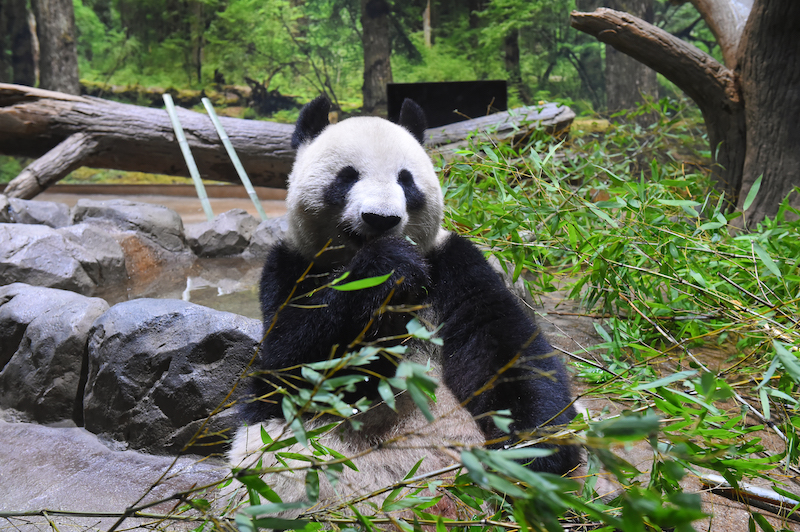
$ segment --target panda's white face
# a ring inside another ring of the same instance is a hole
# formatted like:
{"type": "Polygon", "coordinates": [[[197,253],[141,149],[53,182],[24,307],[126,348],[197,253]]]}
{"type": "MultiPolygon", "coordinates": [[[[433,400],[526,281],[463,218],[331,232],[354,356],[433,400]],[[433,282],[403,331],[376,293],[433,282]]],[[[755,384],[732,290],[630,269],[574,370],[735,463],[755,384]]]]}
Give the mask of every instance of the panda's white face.
{"type": "Polygon", "coordinates": [[[288,238],[292,247],[308,258],[313,258],[330,239],[339,250],[326,253],[317,259],[317,263],[345,264],[365,242],[382,235],[408,236],[425,253],[433,247],[442,222],[443,200],[440,186],[431,161],[421,145],[406,129],[383,119],[371,117],[354,117],[324,128],[313,140],[300,145],[292,172],[289,177],[287,200],[289,224],[288,238]]]}

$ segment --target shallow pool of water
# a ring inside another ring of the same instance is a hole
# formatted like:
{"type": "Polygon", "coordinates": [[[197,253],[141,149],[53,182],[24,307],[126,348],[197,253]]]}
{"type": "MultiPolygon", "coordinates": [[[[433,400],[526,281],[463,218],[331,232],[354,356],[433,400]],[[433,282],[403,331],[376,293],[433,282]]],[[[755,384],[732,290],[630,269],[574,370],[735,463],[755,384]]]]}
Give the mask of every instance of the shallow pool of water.
{"type": "Polygon", "coordinates": [[[200,258],[188,267],[175,266],[168,268],[162,268],[148,276],[130,280],[124,285],[102,288],[92,295],[105,299],[111,305],[121,302],[141,298],[179,299],[256,319],[262,319],[258,299],[258,285],[263,262],[246,260],[237,258],[200,258]]]}

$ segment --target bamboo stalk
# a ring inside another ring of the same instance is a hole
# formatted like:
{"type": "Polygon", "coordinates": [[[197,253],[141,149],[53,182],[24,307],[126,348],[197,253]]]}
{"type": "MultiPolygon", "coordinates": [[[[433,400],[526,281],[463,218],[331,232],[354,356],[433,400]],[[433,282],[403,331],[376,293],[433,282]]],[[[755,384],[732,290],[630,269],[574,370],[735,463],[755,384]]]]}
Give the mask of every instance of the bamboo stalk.
{"type": "Polygon", "coordinates": [[[262,220],[266,220],[267,216],[263,208],[247,174],[228,136],[219,120],[211,102],[208,98],[205,97],[201,100],[232,162],[242,183],[262,220]]]}
{"type": "Polygon", "coordinates": [[[186,163],[208,221],[213,221],[214,215],[197,167],[193,157],[176,112],[172,98],[170,94],[164,93],[163,99],[182,153],[186,163]]]}

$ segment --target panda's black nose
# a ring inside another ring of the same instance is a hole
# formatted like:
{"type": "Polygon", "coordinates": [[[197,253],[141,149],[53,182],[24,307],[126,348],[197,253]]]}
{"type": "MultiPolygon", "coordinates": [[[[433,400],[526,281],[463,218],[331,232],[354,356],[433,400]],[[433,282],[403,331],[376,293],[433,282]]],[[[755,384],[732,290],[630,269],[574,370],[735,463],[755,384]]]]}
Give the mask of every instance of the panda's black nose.
{"type": "Polygon", "coordinates": [[[391,215],[387,216],[373,213],[362,213],[362,219],[372,228],[383,233],[394,227],[400,222],[401,218],[398,216],[391,215]]]}

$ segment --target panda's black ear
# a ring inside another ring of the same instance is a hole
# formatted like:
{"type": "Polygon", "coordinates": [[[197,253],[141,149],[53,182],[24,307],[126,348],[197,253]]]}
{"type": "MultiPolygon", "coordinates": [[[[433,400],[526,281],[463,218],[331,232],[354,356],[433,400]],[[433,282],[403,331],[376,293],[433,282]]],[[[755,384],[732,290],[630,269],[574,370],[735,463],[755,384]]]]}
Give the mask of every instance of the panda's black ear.
{"type": "Polygon", "coordinates": [[[410,99],[406,98],[403,102],[400,113],[398,123],[412,134],[420,144],[424,144],[424,136],[427,125],[427,121],[423,110],[417,103],[410,99]]]}
{"type": "Polygon", "coordinates": [[[329,125],[329,120],[328,115],[330,110],[331,104],[326,95],[321,95],[316,98],[307,104],[301,109],[291,141],[291,145],[293,149],[297,149],[302,144],[311,140],[321,133],[324,128],[329,125]]]}

